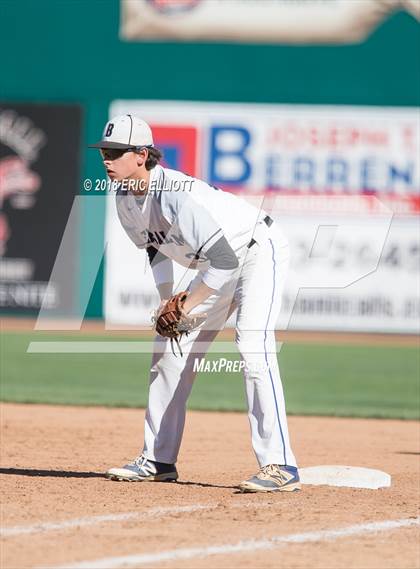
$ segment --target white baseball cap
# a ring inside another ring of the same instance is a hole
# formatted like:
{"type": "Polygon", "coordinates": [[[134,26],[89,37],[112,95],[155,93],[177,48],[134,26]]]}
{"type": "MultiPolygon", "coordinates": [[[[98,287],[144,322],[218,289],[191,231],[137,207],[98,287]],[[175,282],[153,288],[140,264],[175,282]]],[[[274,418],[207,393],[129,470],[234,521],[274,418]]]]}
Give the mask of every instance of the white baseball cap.
{"type": "Polygon", "coordinates": [[[153,146],[153,139],[152,132],[148,124],[143,120],[136,116],[129,114],[114,117],[106,123],[103,133],[102,140],[93,145],[89,145],[90,148],[134,149],[141,147],[149,147],[153,146]]]}

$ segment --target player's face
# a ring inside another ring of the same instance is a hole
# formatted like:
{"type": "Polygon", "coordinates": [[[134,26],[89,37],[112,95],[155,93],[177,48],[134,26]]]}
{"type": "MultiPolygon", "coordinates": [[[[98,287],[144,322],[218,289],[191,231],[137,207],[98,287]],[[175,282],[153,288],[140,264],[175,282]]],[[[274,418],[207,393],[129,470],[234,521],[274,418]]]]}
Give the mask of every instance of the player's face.
{"type": "Polygon", "coordinates": [[[110,179],[118,181],[135,177],[138,164],[137,163],[137,153],[130,151],[115,149],[101,149],[100,151],[107,174],[110,179]]]}

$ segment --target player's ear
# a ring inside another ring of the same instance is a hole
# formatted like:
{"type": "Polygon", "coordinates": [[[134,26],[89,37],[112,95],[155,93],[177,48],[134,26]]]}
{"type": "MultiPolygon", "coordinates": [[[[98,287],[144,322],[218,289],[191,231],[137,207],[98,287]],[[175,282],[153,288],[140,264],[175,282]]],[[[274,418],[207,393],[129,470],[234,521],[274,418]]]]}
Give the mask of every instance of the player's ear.
{"type": "Polygon", "coordinates": [[[137,156],[137,165],[140,166],[144,165],[145,164],[148,157],[148,151],[146,148],[142,148],[142,149],[138,151],[137,156]]]}

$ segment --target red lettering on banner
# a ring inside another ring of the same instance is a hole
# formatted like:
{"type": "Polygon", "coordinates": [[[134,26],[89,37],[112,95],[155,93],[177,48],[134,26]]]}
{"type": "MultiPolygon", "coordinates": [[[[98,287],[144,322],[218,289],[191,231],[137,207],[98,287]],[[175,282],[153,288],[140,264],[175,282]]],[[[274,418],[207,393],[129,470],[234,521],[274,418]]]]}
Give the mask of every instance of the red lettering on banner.
{"type": "MultiPolygon", "coordinates": [[[[385,147],[390,144],[389,133],[385,130],[366,129],[362,130],[352,127],[339,127],[333,126],[326,128],[320,128],[315,126],[307,127],[302,127],[293,123],[288,123],[283,126],[274,128],[270,130],[267,136],[267,143],[271,145],[276,145],[291,149],[307,147],[343,148],[360,146],[385,147]]],[[[405,136],[409,138],[413,136],[408,132],[405,136]]]]}
{"type": "Polygon", "coordinates": [[[415,135],[414,131],[412,127],[408,125],[404,127],[403,132],[403,139],[405,148],[410,150],[414,150],[415,148],[415,135]]]}

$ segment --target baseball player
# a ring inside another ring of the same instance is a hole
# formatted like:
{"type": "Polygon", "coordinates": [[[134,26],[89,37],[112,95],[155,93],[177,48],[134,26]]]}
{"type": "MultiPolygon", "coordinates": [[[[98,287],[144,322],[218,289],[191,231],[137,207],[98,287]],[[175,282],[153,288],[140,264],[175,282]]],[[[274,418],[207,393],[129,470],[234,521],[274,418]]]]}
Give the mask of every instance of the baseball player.
{"type": "Polygon", "coordinates": [[[155,282],[161,298],[161,303],[156,316],[156,335],[151,369],[148,404],[145,420],[144,446],[141,455],[121,468],[111,468],[106,476],[113,480],[140,481],[172,481],[178,478],[176,463],[184,428],[187,401],[196,374],[194,362],[204,357],[211,343],[230,315],[236,310],[236,344],[240,353],[244,376],[252,443],[260,469],[257,474],[239,484],[239,489],[244,492],[294,491],[301,489],[296,461],[290,445],[283,392],[277,359],[274,328],[281,304],[281,297],[289,260],[289,250],[287,242],[269,215],[235,196],[175,170],[164,168],[159,164],[162,154],[154,145],[150,127],[141,118],[128,114],[113,118],[106,124],[101,141],[91,146],[100,149],[106,173],[118,186],[116,199],[119,219],[128,236],[138,248],[147,250],[155,282]],[[182,298],[174,296],[173,261],[198,271],[182,298]],[[179,345],[179,354],[168,338],[174,330],[181,330],[175,335],[179,345]]]}

